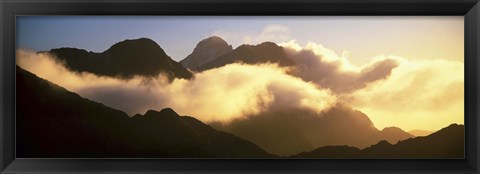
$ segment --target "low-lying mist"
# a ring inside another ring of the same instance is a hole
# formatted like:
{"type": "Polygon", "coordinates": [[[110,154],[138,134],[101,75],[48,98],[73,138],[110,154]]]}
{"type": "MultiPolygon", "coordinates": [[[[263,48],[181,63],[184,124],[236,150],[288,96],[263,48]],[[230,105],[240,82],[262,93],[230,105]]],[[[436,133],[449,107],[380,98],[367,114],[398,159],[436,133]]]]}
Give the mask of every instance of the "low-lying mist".
{"type": "Polygon", "coordinates": [[[158,110],[169,107],[183,115],[191,115],[205,122],[219,121],[227,123],[231,120],[262,112],[290,108],[306,108],[318,112],[330,107],[336,103],[336,97],[330,90],[320,88],[315,84],[287,74],[290,69],[278,67],[274,64],[266,64],[250,65],[238,63],[232,64],[195,74],[192,80],[176,79],[170,83],[161,75],[155,78],[136,77],[129,80],[97,76],[90,73],[75,73],[68,70],[59,62],[50,55],[45,53],[36,53],[23,50],[17,52],[19,66],[39,76],[79,94],[84,97],[124,111],[131,115],[138,113],[144,113],[150,109],[158,110]]]}

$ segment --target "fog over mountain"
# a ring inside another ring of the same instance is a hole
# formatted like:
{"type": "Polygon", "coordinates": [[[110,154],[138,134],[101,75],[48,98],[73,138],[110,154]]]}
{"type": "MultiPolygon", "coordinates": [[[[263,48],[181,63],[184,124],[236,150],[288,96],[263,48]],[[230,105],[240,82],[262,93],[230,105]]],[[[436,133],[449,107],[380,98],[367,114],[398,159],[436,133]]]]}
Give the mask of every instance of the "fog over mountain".
{"type": "Polygon", "coordinates": [[[241,119],[233,121],[229,124],[211,123],[214,128],[231,133],[257,144],[268,152],[286,156],[296,154],[303,151],[310,151],[316,148],[331,145],[347,145],[359,148],[364,148],[382,140],[386,140],[393,144],[405,139],[413,137],[413,135],[407,133],[401,129],[392,127],[379,130],[373,125],[368,116],[361,112],[346,106],[338,105],[319,113],[313,112],[307,109],[288,109],[262,113],[248,117],[248,119],[241,119]]]}
{"type": "Polygon", "coordinates": [[[211,158],[216,157],[227,157],[246,158],[257,157],[262,158],[274,156],[267,153],[256,145],[230,134],[216,130],[192,117],[184,116],[179,116],[176,112],[169,108],[159,111],[149,110],[143,115],[138,114],[130,119],[124,112],[107,107],[102,104],[83,98],[78,95],[63,88],[40,78],[18,66],[16,66],[16,102],[17,106],[16,121],[17,135],[16,139],[17,149],[17,157],[24,158],[42,158],[46,157],[65,158],[87,158],[97,157],[106,158],[129,157],[143,158],[152,157],[156,158],[173,157],[188,157],[192,158],[205,157],[211,158]]]}
{"type": "MultiPolygon", "coordinates": [[[[279,44],[267,42],[257,45],[242,45],[234,49],[220,38],[210,37],[200,42],[195,50],[180,64],[170,59],[156,43],[148,39],[127,40],[116,44],[103,53],[95,53],[69,48],[54,49],[49,52],[32,52],[21,49],[17,50],[17,62],[20,67],[81,96],[100,103],[108,107],[120,110],[135,118],[146,118],[135,114],[156,115],[148,110],[161,110],[169,107],[181,115],[189,115],[202,122],[222,131],[227,132],[256,144],[269,153],[286,156],[313,150],[319,147],[335,145],[345,145],[363,149],[384,139],[392,144],[414,136],[397,127],[396,122],[388,124],[394,114],[398,123],[410,120],[414,117],[422,123],[433,115],[438,115],[446,118],[450,115],[458,115],[459,99],[463,96],[463,80],[457,76],[463,65],[456,62],[440,61],[425,61],[420,64],[398,57],[379,57],[364,65],[358,66],[349,63],[348,59],[340,56],[318,44],[312,43],[303,48],[294,42],[279,44]],[[123,68],[136,67],[127,73],[119,69],[97,70],[110,65],[123,68]],[[203,65],[190,65],[195,72],[191,72],[182,67],[194,61],[203,65]],[[427,113],[422,106],[435,109],[437,105],[446,108],[445,110],[431,110],[427,113]],[[438,98],[441,93],[450,100],[451,104],[447,104],[438,98]],[[462,94],[449,96],[444,93],[448,89],[462,94]],[[455,76],[448,76],[435,76],[448,70],[455,76]],[[212,47],[223,47],[211,52],[204,50],[212,47]],[[406,86],[411,78],[416,79],[414,85],[406,86]],[[378,112],[392,107],[394,112],[378,112]],[[112,62],[122,62],[118,66],[112,62]],[[439,101],[431,103],[420,101],[439,101]],[[416,114],[410,116],[404,112],[416,114]],[[408,103],[416,103],[415,107],[408,103]]],[[[459,122],[452,119],[444,119],[453,122],[459,122]]]]}
{"type": "MultiPolygon", "coordinates": [[[[180,116],[173,110],[169,108],[158,111],[149,110],[144,115],[138,114],[130,118],[122,112],[84,98],[61,87],[39,78],[17,66],[16,70],[17,84],[17,157],[26,158],[53,157],[78,158],[89,157],[111,158],[120,157],[162,157],[192,157],[266,158],[278,157],[267,153],[254,144],[223,132],[215,130],[192,117],[180,116]]],[[[324,146],[309,152],[304,152],[288,157],[295,158],[463,158],[464,125],[453,124],[448,127],[425,137],[410,138],[393,145],[386,141],[381,141],[363,149],[347,146],[324,146]]],[[[343,123],[355,127],[364,126],[362,122],[369,122],[368,117],[362,116],[361,112],[350,110],[346,108],[339,107],[328,110],[329,114],[323,124],[335,123],[331,126],[340,126],[330,119],[343,119],[350,116],[357,117],[353,122],[343,123]],[[342,116],[346,111],[351,113],[342,116]]],[[[308,137],[303,136],[302,132],[289,128],[283,132],[283,127],[274,126],[267,130],[279,133],[268,138],[271,140],[295,135],[299,138],[308,141],[308,137]]],[[[341,136],[348,141],[348,134],[335,132],[331,136],[341,136]]],[[[302,147],[302,143],[294,144],[302,141],[294,140],[290,145],[302,147]]],[[[329,136],[328,132],[318,132],[318,136],[329,136]]],[[[379,133],[383,134],[388,129],[398,130],[398,128],[386,128],[379,133]]],[[[358,138],[370,138],[357,133],[358,138]]],[[[253,130],[259,133],[263,131],[253,130]]]]}
{"type": "Polygon", "coordinates": [[[307,108],[313,111],[318,112],[329,107],[336,102],[336,97],[328,90],[319,89],[314,84],[305,82],[298,78],[287,74],[288,69],[274,64],[260,64],[254,65],[234,63],[218,68],[198,73],[191,80],[178,79],[168,82],[165,77],[160,75],[155,78],[147,78],[140,76],[129,80],[97,76],[91,73],[85,73],[79,74],[68,70],[62,65],[57,63],[50,55],[19,50],[18,54],[20,66],[40,76],[92,100],[103,103],[108,106],[126,111],[130,116],[139,113],[143,113],[150,109],[160,109],[168,107],[186,115],[194,115],[204,122],[220,121],[225,123],[238,118],[243,118],[247,114],[253,114],[269,110],[289,108],[307,108]],[[216,108],[216,112],[212,112],[212,107],[216,108]]]}

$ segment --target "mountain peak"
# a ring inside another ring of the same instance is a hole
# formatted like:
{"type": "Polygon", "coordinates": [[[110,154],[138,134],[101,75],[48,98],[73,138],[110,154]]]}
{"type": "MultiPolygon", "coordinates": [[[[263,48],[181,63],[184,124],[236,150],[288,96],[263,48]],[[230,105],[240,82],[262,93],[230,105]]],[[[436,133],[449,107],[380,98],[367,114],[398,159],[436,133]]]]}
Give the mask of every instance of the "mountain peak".
{"type": "Polygon", "coordinates": [[[270,41],[265,41],[267,42],[263,42],[257,45],[258,46],[267,46],[280,47],[280,46],[275,43],[270,41]]]}
{"type": "Polygon", "coordinates": [[[391,126],[393,127],[386,127],[382,129],[382,131],[397,132],[403,132],[403,130],[397,127],[391,126]]]}
{"type": "Polygon", "coordinates": [[[384,127],[380,132],[380,137],[385,141],[386,141],[391,144],[395,144],[399,142],[400,140],[404,140],[406,139],[415,137],[415,136],[407,132],[406,132],[400,128],[396,127],[384,127]]]}
{"type": "Polygon", "coordinates": [[[179,117],[179,116],[173,109],[169,108],[165,108],[160,111],[152,110],[148,110],[144,115],[145,117],[152,118],[168,117],[171,118],[175,117],[179,117]]]}
{"type": "Polygon", "coordinates": [[[154,115],[159,113],[159,111],[153,110],[149,110],[143,115],[145,116],[150,115],[154,115]]]}
{"type": "Polygon", "coordinates": [[[231,45],[230,45],[224,40],[220,37],[216,36],[211,36],[211,37],[201,40],[196,46],[191,54],[181,61],[179,62],[185,67],[190,69],[195,70],[199,67],[215,59],[220,56],[232,51],[233,49],[231,45]]]}
{"type": "Polygon", "coordinates": [[[160,111],[161,114],[172,115],[179,116],[173,109],[169,108],[165,108],[160,111]]]}
{"type": "Polygon", "coordinates": [[[131,54],[136,54],[136,56],[142,55],[142,52],[157,52],[158,55],[166,55],[166,54],[162,48],[154,41],[148,38],[140,38],[138,39],[127,39],[119,42],[111,46],[107,51],[107,52],[114,53],[123,53],[127,51],[130,52],[134,52],[131,54]]]}
{"type": "Polygon", "coordinates": [[[389,146],[393,145],[386,140],[382,140],[380,141],[376,144],[373,146],[380,146],[378,147],[384,146],[382,147],[389,146]]]}
{"type": "Polygon", "coordinates": [[[197,45],[197,46],[203,44],[215,43],[219,44],[228,45],[228,43],[222,38],[218,36],[213,36],[209,37],[200,41],[197,45]]]}
{"type": "Polygon", "coordinates": [[[129,39],[121,41],[113,45],[107,50],[101,53],[88,52],[85,50],[70,48],[53,49],[48,52],[52,53],[57,58],[65,62],[68,69],[79,72],[90,72],[98,75],[123,78],[128,79],[138,75],[148,77],[155,77],[162,73],[170,80],[177,78],[181,78],[188,79],[192,77],[192,74],[178,63],[171,59],[157,43],[151,39],[147,38],[140,38],[138,39],[129,39]]]}
{"type": "Polygon", "coordinates": [[[454,123],[448,126],[447,127],[447,128],[452,127],[456,127],[461,128],[459,127],[463,128],[463,125],[461,124],[454,123]]]}
{"type": "Polygon", "coordinates": [[[247,64],[268,63],[276,63],[280,66],[291,66],[295,64],[292,60],[288,58],[284,51],[282,47],[273,42],[264,42],[257,45],[253,45],[245,44],[241,45],[234,50],[211,61],[201,66],[196,69],[198,71],[202,71],[206,70],[220,67],[230,63],[238,62],[242,62],[247,64]]]}

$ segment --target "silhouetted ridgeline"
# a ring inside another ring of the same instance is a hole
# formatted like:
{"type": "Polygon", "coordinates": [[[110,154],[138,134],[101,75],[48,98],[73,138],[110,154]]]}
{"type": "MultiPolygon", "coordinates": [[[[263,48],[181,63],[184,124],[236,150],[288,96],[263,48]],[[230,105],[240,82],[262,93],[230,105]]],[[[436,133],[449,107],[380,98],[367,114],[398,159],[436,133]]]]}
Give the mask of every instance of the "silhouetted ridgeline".
{"type": "Polygon", "coordinates": [[[17,157],[22,158],[51,157],[62,158],[99,157],[241,157],[273,157],[254,144],[230,134],[215,130],[192,117],[180,116],[171,109],[164,109],[160,112],[154,111],[149,111],[144,115],[137,115],[131,118],[127,114],[81,97],[74,93],[68,91],[61,87],[40,78],[17,66],[16,71],[16,119],[17,157]]]}
{"type": "Polygon", "coordinates": [[[123,41],[115,44],[107,50],[101,53],[90,52],[82,49],[72,48],[61,48],[53,49],[48,52],[61,61],[65,62],[65,66],[69,69],[76,72],[88,72],[105,76],[125,78],[130,78],[136,75],[151,77],[156,76],[161,73],[165,74],[169,79],[178,78],[190,79],[193,74],[184,67],[197,71],[202,71],[220,67],[231,63],[240,62],[249,64],[264,63],[277,63],[281,66],[291,66],[295,64],[292,60],[287,57],[283,48],[272,42],[265,42],[258,45],[242,45],[232,51],[232,46],[227,43],[220,37],[213,36],[199,42],[193,52],[179,63],[171,59],[157,43],[150,39],[144,38],[123,41]]]}
{"type": "Polygon", "coordinates": [[[63,48],[53,49],[48,52],[60,60],[65,62],[65,66],[72,71],[81,72],[90,72],[99,75],[124,78],[130,78],[135,75],[145,76],[149,77],[156,76],[161,73],[165,74],[171,80],[174,78],[183,78],[188,79],[192,77],[191,73],[181,65],[170,58],[159,45],[150,39],[144,38],[132,40],[126,40],[115,44],[107,50],[101,53],[88,52],[84,50],[73,48],[63,48]]]}
{"type": "Polygon", "coordinates": [[[412,138],[398,142],[397,144],[392,145],[386,141],[382,141],[376,144],[361,150],[355,147],[343,146],[330,146],[318,148],[310,152],[302,153],[290,157],[295,158],[464,158],[464,125],[453,124],[425,137],[420,137],[412,138]]]}
{"type": "Polygon", "coordinates": [[[338,105],[319,114],[314,111],[307,109],[293,109],[261,113],[244,119],[234,120],[230,124],[210,123],[214,128],[231,133],[259,145],[269,153],[287,156],[297,154],[304,151],[310,151],[316,148],[331,145],[347,145],[360,148],[364,148],[383,140],[387,140],[392,143],[413,137],[413,136],[398,128],[386,128],[383,130],[378,130],[367,116],[363,113],[346,106],[338,105]]]}
{"type": "Polygon", "coordinates": [[[273,63],[277,63],[281,66],[289,66],[294,65],[294,62],[285,55],[284,48],[272,42],[265,42],[258,45],[252,46],[254,45],[242,45],[230,52],[224,55],[214,59],[209,62],[204,64],[195,70],[202,71],[220,67],[228,64],[237,62],[241,62],[249,64],[266,63],[268,62],[273,63]]]}

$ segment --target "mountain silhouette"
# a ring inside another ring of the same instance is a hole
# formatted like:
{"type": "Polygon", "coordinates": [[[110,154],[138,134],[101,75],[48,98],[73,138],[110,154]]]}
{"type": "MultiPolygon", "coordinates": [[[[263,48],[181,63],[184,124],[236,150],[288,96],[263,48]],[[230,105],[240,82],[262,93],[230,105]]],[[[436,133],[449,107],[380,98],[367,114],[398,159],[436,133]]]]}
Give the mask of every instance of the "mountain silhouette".
{"type": "Polygon", "coordinates": [[[383,129],[382,129],[379,136],[381,140],[385,140],[390,143],[394,144],[398,142],[399,140],[403,140],[408,138],[412,138],[415,136],[397,127],[387,127],[383,129]]]}
{"type": "Polygon", "coordinates": [[[180,64],[171,59],[157,43],[150,39],[144,38],[139,38],[141,39],[125,40],[115,44],[105,51],[101,53],[89,52],[85,50],[74,48],[62,48],[54,49],[47,51],[62,62],[65,62],[65,66],[69,69],[76,72],[89,72],[98,75],[123,78],[132,78],[134,75],[152,77],[161,74],[165,75],[171,80],[174,78],[181,78],[188,79],[192,77],[192,73],[187,70],[180,64]]]}
{"type": "Polygon", "coordinates": [[[386,140],[392,143],[413,137],[413,136],[398,128],[387,128],[381,131],[376,128],[368,117],[363,113],[346,106],[338,105],[319,114],[314,111],[306,109],[294,109],[266,112],[246,117],[250,119],[243,119],[235,120],[228,124],[214,123],[210,123],[211,126],[219,130],[225,131],[250,141],[258,145],[270,153],[284,156],[293,155],[305,151],[310,151],[318,147],[333,145],[347,145],[359,148],[365,148],[382,140],[386,140]]]}
{"type": "Polygon", "coordinates": [[[346,146],[333,146],[321,147],[309,152],[300,153],[290,157],[297,158],[464,158],[464,125],[453,124],[427,136],[411,138],[401,141],[396,144],[392,144],[384,140],[383,140],[372,146],[362,149],[346,146]]]}
{"type": "Polygon", "coordinates": [[[198,67],[196,70],[201,71],[216,68],[232,63],[238,62],[242,62],[248,64],[266,63],[268,62],[273,63],[277,63],[281,66],[290,66],[295,64],[291,59],[287,58],[283,48],[272,42],[265,42],[258,45],[242,45],[230,52],[198,67]]]}
{"type": "Polygon", "coordinates": [[[233,50],[232,46],[227,43],[226,41],[221,38],[217,36],[212,36],[201,41],[197,44],[192,53],[182,60],[179,63],[183,65],[183,66],[192,70],[197,70],[197,68],[213,60],[218,57],[230,52],[233,50]]]}
{"type": "Polygon", "coordinates": [[[37,158],[50,157],[61,158],[106,157],[110,158],[117,157],[136,157],[140,158],[151,157],[206,157],[210,158],[223,157],[241,158],[246,157],[274,157],[254,144],[230,134],[216,130],[192,117],[180,116],[169,108],[158,111],[149,110],[143,115],[138,114],[130,118],[127,114],[81,97],[77,93],[70,92],[63,88],[40,78],[29,72],[16,66],[16,155],[20,158],[37,158]]]}

